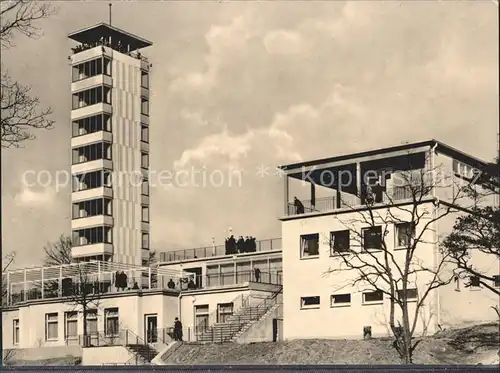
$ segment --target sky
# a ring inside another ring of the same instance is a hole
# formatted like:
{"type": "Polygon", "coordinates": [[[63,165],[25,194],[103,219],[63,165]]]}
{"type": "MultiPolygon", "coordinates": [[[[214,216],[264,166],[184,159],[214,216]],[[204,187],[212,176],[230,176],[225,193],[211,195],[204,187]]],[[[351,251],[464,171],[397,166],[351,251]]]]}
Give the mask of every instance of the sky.
{"type": "MultiPolygon", "coordinates": [[[[166,2],[114,2],[112,24],[154,42],[141,52],[152,62],[150,129],[150,168],[156,172],[203,171],[211,183],[203,184],[197,176],[191,185],[157,185],[151,188],[151,248],[160,251],[211,245],[213,236],[217,244],[223,243],[230,227],[235,235],[252,235],[260,239],[282,236],[279,218],[283,211],[283,179],[274,172],[277,165],[432,139],[436,139],[489,162],[496,156],[499,117],[498,66],[498,6],[494,1],[454,2],[311,1],[277,2],[166,2]]],[[[3,62],[13,78],[31,86],[43,105],[53,107],[54,130],[36,132],[37,138],[18,149],[2,150],[2,218],[3,252],[17,252],[15,267],[40,264],[45,243],[70,232],[70,185],[56,185],[56,175],[70,171],[70,68],[67,61],[72,45],[67,33],[108,20],[108,1],[57,2],[58,14],[36,24],[45,32],[37,41],[17,36],[15,48],[3,54],[3,62]],[[28,187],[22,178],[28,170],[40,175],[39,184],[28,187]]]]}

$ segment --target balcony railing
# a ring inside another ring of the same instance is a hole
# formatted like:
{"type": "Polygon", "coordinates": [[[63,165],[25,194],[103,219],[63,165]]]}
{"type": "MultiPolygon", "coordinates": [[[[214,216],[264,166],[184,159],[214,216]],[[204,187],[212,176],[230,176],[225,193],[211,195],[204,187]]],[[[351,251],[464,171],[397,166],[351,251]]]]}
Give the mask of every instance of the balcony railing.
{"type": "Polygon", "coordinates": [[[73,54],[77,54],[84,51],[100,46],[101,47],[108,47],[121,53],[126,54],[134,58],[141,60],[148,63],[148,59],[140,54],[139,52],[129,52],[127,51],[123,48],[121,48],[116,45],[112,45],[106,42],[101,43],[97,42],[96,43],[84,44],[80,44],[73,48],[71,48],[73,54]]]}
{"type": "MultiPolygon", "coordinates": [[[[231,255],[237,255],[243,253],[233,254],[227,254],[225,245],[220,245],[216,246],[212,246],[190,249],[178,250],[166,252],[159,252],[159,262],[168,262],[204,258],[231,255]]],[[[271,239],[256,241],[256,248],[254,252],[263,252],[277,250],[281,250],[282,246],[281,238],[275,238],[271,239]]]]}
{"type": "Polygon", "coordinates": [[[370,201],[375,204],[390,204],[398,201],[411,200],[415,194],[415,187],[403,186],[391,188],[384,192],[378,195],[372,194],[368,197],[363,196],[362,198],[356,195],[345,193],[341,193],[340,198],[340,202],[338,205],[336,196],[319,198],[315,199],[314,204],[312,200],[300,200],[303,206],[303,212],[293,203],[288,203],[287,216],[302,214],[302,213],[325,212],[333,211],[340,208],[348,208],[357,207],[365,205],[370,201]]]}

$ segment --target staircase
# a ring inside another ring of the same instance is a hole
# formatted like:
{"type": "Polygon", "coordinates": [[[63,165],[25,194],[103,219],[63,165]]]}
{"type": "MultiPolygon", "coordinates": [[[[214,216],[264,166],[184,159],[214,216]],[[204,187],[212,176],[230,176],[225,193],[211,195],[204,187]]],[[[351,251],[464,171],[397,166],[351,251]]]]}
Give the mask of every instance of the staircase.
{"type": "Polygon", "coordinates": [[[136,360],[136,363],[149,364],[158,353],[158,351],[151,346],[147,344],[129,344],[125,347],[134,354],[134,358],[130,360],[136,360]]]}
{"type": "Polygon", "coordinates": [[[278,295],[283,291],[281,286],[279,290],[264,298],[258,303],[247,300],[246,305],[237,311],[223,323],[216,323],[199,335],[197,337],[197,341],[200,342],[225,343],[234,341],[237,338],[253,324],[261,319],[267,314],[279,306],[278,299],[278,295]]]}

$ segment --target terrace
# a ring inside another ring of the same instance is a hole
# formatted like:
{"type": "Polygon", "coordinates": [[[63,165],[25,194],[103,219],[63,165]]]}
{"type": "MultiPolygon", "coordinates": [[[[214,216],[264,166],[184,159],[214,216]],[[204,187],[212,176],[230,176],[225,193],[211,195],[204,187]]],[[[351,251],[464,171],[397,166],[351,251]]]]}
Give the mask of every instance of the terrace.
{"type": "Polygon", "coordinates": [[[25,302],[63,298],[68,298],[81,295],[94,296],[117,293],[157,290],[166,290],[177,292],[187,288],[189,274],[180,270],[134,266],[110,262],[94,261],[83,263],[77,263],[47,267],[35,267],[8,271],[2,274],[2,303],[6,306],[13,306],[20,303],[25,302]]]}
{"type": "Polygon", "coordinates": [[[411,148],[400,147],[321,160],[284,166],[280,166],[284,174],[284,216],[311,215],[345,209],[354,208],[370,205],[384,205],[402,202],[409,202],[419,195],[427,195],[432,192],[429,156],[430,145],[425,144],[413,144],[411,148]],[[300,203],[295,200],[296,195],[300,203]]]}
{"type": "MultiPolygon", "coordinates": [[[[225,245],[214,245],[197,248],[176,250],[165,252],[159,252],[159,262],[170,262],[191,260],[204,258],[223,257],[231,257],[235,255],[239,256],[239,255],[251,253],[251,252],[232,254],[227,254],[225,245]]],[[[270,239],[267,239],[256,241],[256,247],[254,252],[252,253],[259,252],[278,251],[282,249],[282,245],[281,238],[274,238],[270,239]]]]}

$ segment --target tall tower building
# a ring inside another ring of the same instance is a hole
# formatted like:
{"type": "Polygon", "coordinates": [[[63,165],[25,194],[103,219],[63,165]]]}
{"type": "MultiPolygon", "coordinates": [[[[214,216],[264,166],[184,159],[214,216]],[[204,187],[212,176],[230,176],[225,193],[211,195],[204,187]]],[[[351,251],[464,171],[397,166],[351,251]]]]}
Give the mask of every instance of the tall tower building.
{"type": "Polygon", "coordinates": [[[148,179],[149,157],[150,63],[140,52],[153,43],[105,23],[71,33],[68,37],[78,43],[71,57],[72,72],[71,77],[72,109],[71,113],[72,129],[71,147],[72,151],[71,171],[73,180],[72,191],[72,258],[77,261],[100,260],[136,265],[145,264],[149,257],[150,230],[149,221],[149,188],[148,179]]]}

